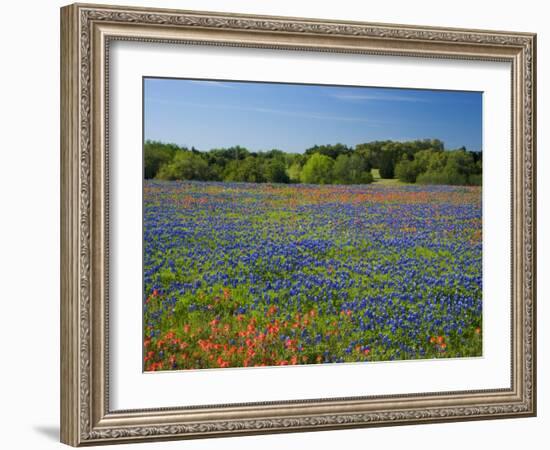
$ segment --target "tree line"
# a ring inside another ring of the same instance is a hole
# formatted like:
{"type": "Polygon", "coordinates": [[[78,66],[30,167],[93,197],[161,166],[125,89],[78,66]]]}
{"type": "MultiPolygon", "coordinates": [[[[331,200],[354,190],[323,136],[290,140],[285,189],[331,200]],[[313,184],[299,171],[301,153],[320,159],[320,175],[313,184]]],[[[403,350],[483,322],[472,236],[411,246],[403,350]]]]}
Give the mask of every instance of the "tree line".
{"type": "Polygon", "coordinates": [[[381,178],[390,179],[396,178],[404,182],[426,184],[480,185],[482,173],[482,152],[467,151],[464,147],[454,150],[445,150],[443,142],[436,138],[403,142],[391,141],[374,141],[350,147],[343,144],[317,145],[307,149],[303,154],[287,153],[277,149],[255,153],[239,146],[201,151],[172,144],[149,140],[144,143],[144,175],[146,179],[218,181],[236,182],[271,183],[346,184],[367,184],[373,181],[372,169],[378,169],[381,178]]]}

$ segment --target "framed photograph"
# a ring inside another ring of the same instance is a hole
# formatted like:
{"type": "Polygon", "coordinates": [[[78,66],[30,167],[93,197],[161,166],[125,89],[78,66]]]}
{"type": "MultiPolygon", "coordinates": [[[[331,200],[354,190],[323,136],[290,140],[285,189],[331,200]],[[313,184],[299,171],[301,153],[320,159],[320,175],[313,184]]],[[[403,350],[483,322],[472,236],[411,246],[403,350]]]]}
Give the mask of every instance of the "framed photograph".
{"type": "Polygon", "coordinates": [[[536,259],[535,146],[536,35],[529,33],[476,30],[75,4],[61,8],[61,441],[72,446],[131,442],[531,416],[536,415],[535,263],[536,259]]]}

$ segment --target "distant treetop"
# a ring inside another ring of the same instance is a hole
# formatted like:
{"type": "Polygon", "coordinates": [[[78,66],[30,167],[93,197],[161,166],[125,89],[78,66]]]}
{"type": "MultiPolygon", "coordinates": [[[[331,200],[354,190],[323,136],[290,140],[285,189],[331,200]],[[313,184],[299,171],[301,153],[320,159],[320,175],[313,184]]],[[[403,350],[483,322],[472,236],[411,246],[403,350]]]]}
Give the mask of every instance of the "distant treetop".
{"type": "Polygon", "coordinates": [[[149,179],[253,182],[258,183],[358,184],[367,184],[373,182],[372,169],[378,169],[381,178],[395,178],[408,183],[465,185],[480,185],[482,176],[482,153],[470,151],[463,147],[456,150],[446,150],[443,142],[435,138],[402,142],[389,140],[368,142],[351,147],[341,144],[316,145],[305,150],[303,154],[289,153],[276,149],[260,152],[251,152],[242,146],[237,146],[200,151],[194,148],[181,147],[175,144],[147,140],[144,145],[144,178],[149,179]]]}

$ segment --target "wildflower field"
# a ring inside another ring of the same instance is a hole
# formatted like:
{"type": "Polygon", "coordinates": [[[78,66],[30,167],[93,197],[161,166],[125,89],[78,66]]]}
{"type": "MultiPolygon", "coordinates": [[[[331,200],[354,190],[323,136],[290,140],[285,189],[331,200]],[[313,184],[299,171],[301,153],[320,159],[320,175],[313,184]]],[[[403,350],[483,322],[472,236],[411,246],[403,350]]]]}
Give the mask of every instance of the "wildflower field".
{"type": "Polygon", "coordinates": [[[481,187],[401,185],[300,185],[145,180],[144,187],[144,367],[145,371],[378,361],[482,356],[482,250],[481,187]]]}

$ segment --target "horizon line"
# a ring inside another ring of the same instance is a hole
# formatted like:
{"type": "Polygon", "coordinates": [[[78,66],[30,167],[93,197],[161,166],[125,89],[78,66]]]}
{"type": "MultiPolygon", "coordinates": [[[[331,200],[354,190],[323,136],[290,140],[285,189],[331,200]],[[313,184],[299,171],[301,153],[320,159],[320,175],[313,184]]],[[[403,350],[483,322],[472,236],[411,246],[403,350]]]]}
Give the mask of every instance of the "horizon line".
{"type": "Polygon", "coordinates": [[[386,141],[403,143],[419,141],[434,140],[440,140],[444,146],[443,151],[453,151],[460,150],[463,148],[467,151],[480,153],[484,149],[469,149],[466,145],[454,148],[445,148],[445,142],[437,138],[409,139],[391,139],[367,141],[352,145],[345,144],[341,142],[326,144],[315,144],[303,150],[302,153],[295,151],[288,151],[275,147],[267,149],[253,150],[244,146],[237,144],[219,147],[213,147],[207,150],[201,149],[193,145],[181,144],[174,142],[172,142],[148,138],[143,140],[143,146],[148,142],[154,142],[166,145],[174,145],[181,149],[185,149],[190,151],[194,149],[199,152],[206,153],[215,150],[220,150],[238,147],[246,150],[251,153],[266,153],[275,150],[285,153],[296,154],[304,154],[306,150],[308,150],[316,146],[332,146],[340,144],[345,146],[354,151],[358,145],[371,144],[377,142],[386,142],[386,141]]]}

